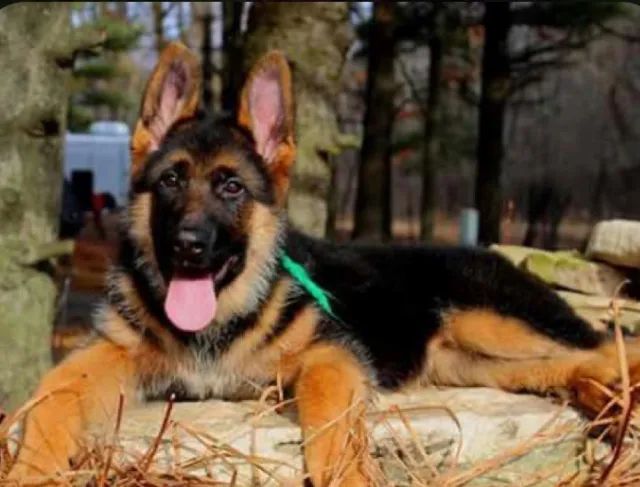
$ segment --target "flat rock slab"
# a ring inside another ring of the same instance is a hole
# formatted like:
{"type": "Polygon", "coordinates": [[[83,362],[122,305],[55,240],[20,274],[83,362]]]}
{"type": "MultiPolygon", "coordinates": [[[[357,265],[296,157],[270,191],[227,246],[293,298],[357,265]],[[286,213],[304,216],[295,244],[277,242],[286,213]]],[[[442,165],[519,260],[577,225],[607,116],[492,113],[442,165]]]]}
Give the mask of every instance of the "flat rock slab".
{"type": "Polygon", "coordinates": [[[635,268],[640,268],[640,221],[618,220],[611,220],[609,221],[602,221],[595,225],[590,236],[586,252],[587,257],[604,261],[616,265],[635,268]]]}
{"type": "Polygon", "coordinates": [[[537,276],[550,285],[560,288],[581,292],[587,294],[612,297],[626,278],[625,274],[606,264],[585,260],[577,251],[559,251],[553,252],[525,247],[501,245],[495,245],[491,248],[506,257],[518,266],[537,276]]]}
{"type": "MultiPolygon", "coordinates": [[[[566,291],[557,291],[557,294],[561,296],[575,311],[579,315],[591,323],[597,328],[603,330],[607,327],[604,324],[614,319],[614,315],[611,305],[611,298],[599,296],[590,296],[583,294],[566,291]]],[[[628,299],[618,298],[616,302],[618,313],[617,317],[618,321],[622,327],[635,334],[640,333],[640,302],[628,299]]]]}
{"type": "MultiPolygon", "coordinates": [[[[379,395],[373,400],[367,420],[372,437],[371,450],[388,479],[399,485],[408,484],[407,464],[415,474],[433,478],[433,471],[440,471],[438,475],[467,476],[475,483],[490,485],[539,480],[538,485],[551,485],[561,477],[579,471],[578,457],[585,442],[580,428],[584,423],[575,411],[535,396],[512,394],[485,388],[452,388],[448,389],[423,389],[406,393],[379,395]],[[493,458],[499,468],[478,474],[469,472],[465,465],[493,458]]],[[[142,459],[155,442],[158,446],[153,465],[155,471],[180,472],[211,476],[218,480],[227,481],[234,477],[238,485],[250,485],[253,480],[261,485],[279,485],[300,477],[302,472],[302,449],[300,432],[293,407],[278,414],[258,401],[229,402],[208,401],[174,404],[168,426],[158,442],[158,433],[167,409],[167,404],[158,402],[131,409],[125,413],[118,440],[121,447],[117,461],[142,459]]]]}

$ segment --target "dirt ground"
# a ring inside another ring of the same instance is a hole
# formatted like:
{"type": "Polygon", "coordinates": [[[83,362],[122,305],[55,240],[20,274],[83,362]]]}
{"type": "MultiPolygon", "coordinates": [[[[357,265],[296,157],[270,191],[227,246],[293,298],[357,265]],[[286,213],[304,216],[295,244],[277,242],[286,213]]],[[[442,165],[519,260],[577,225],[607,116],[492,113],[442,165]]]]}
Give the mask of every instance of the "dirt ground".
{"type": "MultiPolygon", "coordinates": [[[[566,220],[560,225],[558,235],[558,249],[580,249],[584,246],[592,226],[590,222],[578,220],[566,220]]],[[[434,243],[441,244],[456,244],[459,240],[459,218],[439,212],[436,216],[434,243]]],[[[522,245],[527,227],[526,221],[518,219],[510,221],[505,219],[502,224],[502,235],[501,244],[522,245]]],[[[417,220],[412,221],[396,219],[393,225],[394,240],[401,242],[417,242],[419,237],[419,224],[417,220]]],[[[351,219],[339,219],[337,223],[337,238],[342,241],[348,240],[353,224],[351,219]]]]}

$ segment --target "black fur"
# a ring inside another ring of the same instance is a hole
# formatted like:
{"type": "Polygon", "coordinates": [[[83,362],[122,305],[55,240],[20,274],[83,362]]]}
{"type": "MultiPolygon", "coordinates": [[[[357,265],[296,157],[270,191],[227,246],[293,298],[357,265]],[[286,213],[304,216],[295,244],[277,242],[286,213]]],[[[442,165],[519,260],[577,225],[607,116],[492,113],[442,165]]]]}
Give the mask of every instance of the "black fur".
{"type": "MultiPolygon", "coordinates": [[[[423,368],[428,340],[439,331],[445,312],[471,309],[490,309],[502,315],[519,319],[540,333],[570,347],[589,350],[601,344],[604,337],[576,315],[566,303],[547,288],[545,284],[517,268],[495,253],[483,249],[405,246],[339,245],[311,238],[294,231],[287,231],[281,247],[273,252],[284,252],[304,266],[315,281],[330,293],[334,316],[323,316],[316,329],[316,340],[321,341],[337,341],[349,348],[370,366],[380,386],[393,389],[415,376],[423,368]]],[[[142,192],[151,192],[154,199],[151,226],[159,270],[154,267],[124,229],[119,264],[114,276],[126,272],[149,312],[181,342],[214,360],[256,323],[268,296],[264,296],[257,306],[207,332],[207,341],[199,340],[197,335],[181,331],[171,325],[163,309],[163,291],[159,283],[171,272],[169,243],[178,226],[170,220],[181,216],[180,208],[157,189],[157,182],[168,166],[164,156],[176,148],[185,149],[197,160],[231,148],[239,163],[249,165],[256,175],[249,197],[265,205],[275,204],[272,183],[265,165],[253,150],[251,138],[243,131],[229,123],[206,118],[181,123],[174,127],[160,149],[151,156],[142,175],[133,185],[133,197],[142,192]]],[[[294,318],[314,300],[298,287],[290,293],[276,323],[262,341],[265,348],[287,330],[294,318]]],[[[135,328],[143,328],[133,310],[127,306],[126,295],[112,285],[108,296],[111,305],[135,328]]],[[[238,268],[219,284],[224,289],[241,270],[247,252],[235,249],[242,257],[238,268]]],[[[272,286],[287,273],[281,266],[269,279],[272,286]]],[[[245,246],[247,241],[235,239],[235,246],[245,246]]],[[[228,246],[227,239],[223,239],[215,245],[228,246]]]]}
{"type": "Polygon", "coordinates": [[[543,334],[572,347],[589,349],[598,346],[604,337],[576,315],[565,302],[534,277],[519,270],[499,255],[483,249],[434,247],[338,245],[310,238],[298,233],[290,233],[287,243],[287,252],[305,265],[317,282],[334,296],[333,309],[340,320],[326,320],[323,333],[338,337],[346,337],[359,343],[370,356],[381,385],[393,389],[417,373],[425,359],[425,344],[441,325],[442,313],[452,309],[459,310],[485,308],[494,310],[503,315],[521,319],[543,334]]]}

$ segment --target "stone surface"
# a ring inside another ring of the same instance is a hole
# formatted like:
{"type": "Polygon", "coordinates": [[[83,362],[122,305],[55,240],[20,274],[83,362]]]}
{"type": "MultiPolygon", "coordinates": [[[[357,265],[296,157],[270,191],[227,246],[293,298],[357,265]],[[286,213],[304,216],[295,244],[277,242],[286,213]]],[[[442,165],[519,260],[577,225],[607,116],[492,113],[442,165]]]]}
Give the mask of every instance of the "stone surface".
{"type": "MultiPolygon", "coordinates": [[[[599,296],[588,296],[583,294],[566,291],[556,291],[578,314],[597,327],[604,327],[604,323],[610,322],[614,318],[611,306],[611,298],[599,296]]],[[[632,332],[636,333],[640,332],[640,302],[627,299],[617,299],[617,304],[619,311],[618,319],[621,326],[632,332]]]]}
{"type": "MultiPolygon", "coordinates": [[[[571,251],[550,252],[528,247],[505,245],[495,245],[490,248],[508,259],[517,266],[537,276],[556,289],[557,293],[581,316],[598,328],[603,330],[613,318],[611,303],[612,297],[618,294],[624,296],[624,292],[620,293],[620,286],[627,277],[621,270],[604,263],[586,260],[581,254],[571,251]]],[[[632,332],[640,333],[640,302],[629,299],[618,299],[619,321],[622,326],[632,332]]]]}
{"type": "Polygon", "coordinates": [[[586,251],[587,257],[604,261],[616,265],[629,267],[640,268],[640,221],[616,220],[602,221],[595,225],[592,231],[586,251]]]}
{"type": "MultiPolygon", "coordinates": [[[[576,412],[535,396],[510,394],[492,389],[478,388],[424,389],[401,394],[379,395],[373,403],[368,418],[369,428],[375,441],[372,449],[388,476],[400,485],[408,481],[405,468],[401,467],[397,456],[400,449],[418,452],[415,444],[421,444],[431,465],[449,470],[459,447],[457,472],[464,472],[464,464],[494,457],[528,442],[541,430],[558,428],[572,433],[542,443],[529,451],[525,448],[522,457],[497,470],[478,478],[474,482],[487,485],[533,479],[542,469],[546,472],[554,465],[563,474],[577,471],[578,462],[574,460],[584,442],[578,433],[581,420],[576,412]],[[402,414],[393,411],[396,405],[402,414]]],[[[155,467],[170,470],[180,464],[183,471],[201,475],[207,471],[219,480],[228,480],[235,474],[238,485],[248,485],[257,478],[260,485],[279,485],[287,479],[299,478],[302,468],[300,433],[292,407],[279,414],[265,410],[266,405],[253,401],[232,403],[220,401],[178,403],[173,406],[171,421],[160,443],[155,460],[155,467]],[[253,455],[262,470],[248,466],[247,455],[253,455]],[[206,468],[203,463],[191,464],[195,458],[207,456],[206,468]]],[[[126,411],[120,431],[119,442],[129,459],[142,458],[158,434],[166,408],[166,403],[152,403],[126,411]]],[[[424,455],[416,453],[416,458],[424,460],[424,455]]]]}
{"type": "Polygon", "coordinates": [[[493,246],[494,250],[508,258],[518,266],[541,278],[550,285],[583,293],[610,297],[614,295],[616,291],[625,280],[625,275],[607,264],[585,260],[578,252],[567,251],[551,252],[526,247],[512,246],[493,246]]]}

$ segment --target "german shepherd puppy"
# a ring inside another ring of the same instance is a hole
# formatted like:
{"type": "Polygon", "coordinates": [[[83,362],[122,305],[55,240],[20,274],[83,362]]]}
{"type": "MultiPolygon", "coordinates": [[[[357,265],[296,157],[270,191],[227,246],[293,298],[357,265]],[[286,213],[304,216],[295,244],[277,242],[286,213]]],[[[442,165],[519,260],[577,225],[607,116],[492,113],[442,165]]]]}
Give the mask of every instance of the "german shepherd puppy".
{"type": "MultiPolygon", "coordinates": [[[[112,422],[120,393],[161,399],[171,393],[189,399],[255,397],[263,387],[279,381],[296,399],[303,436],[306,468],[313,485],[322,486],[332,481],[349,486],[367,485],[367,457],[354,439],[362,426],[361,416],[370,388],[393,390],[410,384],[495,387],[510,391],[547,392],[565,388],[587,412],[596,412],[610,399],[593,383],[616,384],[619,374],[614,343],[574,314],[570,307],[541,283],[488,250],[350,245],[341,246],[304,236],[289,227],[284,211],[295,152],[291,73],[285,58],[278,52],[269,52],[252,68],[242,92],[236,121],[220,120],[199,114],[200,73],[196,57],[180,44],[170,44],[162,54],[146,88],[132,142],[131,202],[124,220],[119,261],[110,274],[106,302],[95,322],[96,336],[88,346],[76,351],[45,376],[35,395],[39,400],[26,417],[24,441],[10,477],[24,479],[67,469],[78,448],[78,440],[89,425],[112,422]]],[[[640,380],[640,354],[636,345],[628,344],[632,380],[640,380]]]]}

